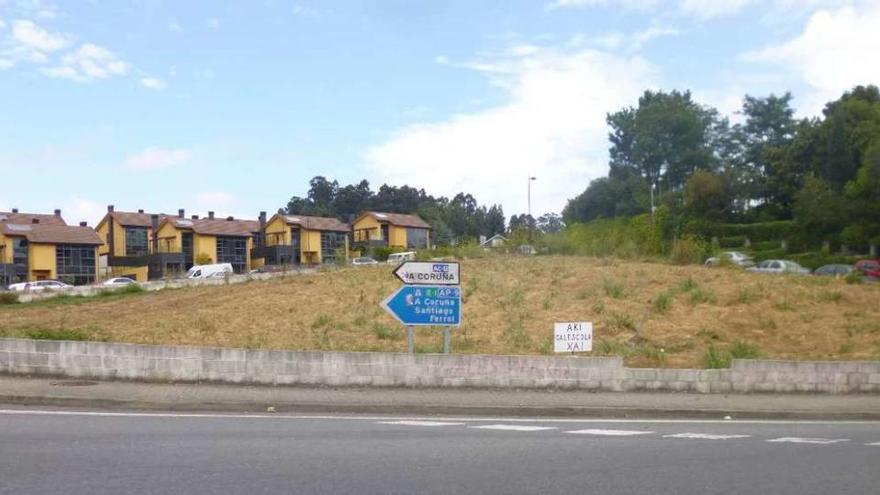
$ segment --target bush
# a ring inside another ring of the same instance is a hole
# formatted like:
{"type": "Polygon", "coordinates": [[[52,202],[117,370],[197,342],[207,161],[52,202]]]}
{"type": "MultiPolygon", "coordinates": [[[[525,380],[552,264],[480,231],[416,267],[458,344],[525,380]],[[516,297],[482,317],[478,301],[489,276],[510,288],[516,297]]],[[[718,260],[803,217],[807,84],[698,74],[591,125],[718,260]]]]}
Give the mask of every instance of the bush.
{"type": "Polygon", "coordinates": [[[15,304],[19,303],[19,298],[17,293],[13,292],[0,292],[0,305],[8,305],[15,304]]]}
{"type": "Polygon", "coordinates": [[[683,265],[688,264],[700,264],[707,256],[707,245],[703,240],[695,236],[688,235],[674,241],[670,257],[673,264],[683,265]]]}
{"type": "Polygon", "coordinates": [[[39,340],[53,340],[76,341],[84,341],[89,340],[88,335],[83,332],[78,330],[60,329],[48,329],[44,330],[30,330],[25,332],[25,335],[29,338],[39,340]]]}
{"type": "Polygon", "coordinates": [[[209,254],[205,253],[200,253],[196,255],[194,260],[194,264],[199,265],[203,265],[212,264],[213,260],[209,254]]]}
{"type": "Polygon", "coordinates": [[[731,358],[736,359],[754,359],[758,358],[760,354],[757,347],[751,344],[742,341],[738,341],[731,346],[730,351],[731,358]]]}
{"type": "Polygon", "coordinates": [[[719,248],[741,248],[745,245],[746,237],[747,236],[741,235],[735,236],[723,237],[719,238],[719,248]]]}
{"type": "Polygon", "coordinates": [[[731,358],[730,353],[727,352],[714,346],[709,346],[704,353],[703,360],[704,368],[709,369],[720,369],[729,368],[731,363],[731,358]]]}
{"type": "Polygon", "coordinates": [[[654,307],[656,312],[661,314],[666,313],[671,306],[672,302],[672,295],[668,292],[663,292],[655,299],[654,303],[654,307]]]}
{"type": "Polygon", "coordinates": [[[716,236],[720,238],[739,236],[747,237],[753,242],[767,241],[787,239],[793,237],[796,232],[795,223],[791,220],[782,220],[745,224],[710,224],[704,234],[708,236],[716,236]]]}

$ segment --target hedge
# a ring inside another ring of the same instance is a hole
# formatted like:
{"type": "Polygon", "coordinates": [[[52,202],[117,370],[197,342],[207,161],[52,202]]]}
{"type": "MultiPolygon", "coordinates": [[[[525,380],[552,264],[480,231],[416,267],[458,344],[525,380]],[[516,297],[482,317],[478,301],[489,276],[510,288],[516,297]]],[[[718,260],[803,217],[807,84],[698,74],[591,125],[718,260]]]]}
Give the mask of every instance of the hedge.
{"type": "Polygon", "coordinates": [[[787,239],[793,236],[796,231],[794,221],[788,220],[778,221],[744,224],[712,224],[706,225],[707,233],[710,236],[714,236],[720,238],[729,238],[737,236],[748,237],[752,243],[756,242],[787,239]]]}

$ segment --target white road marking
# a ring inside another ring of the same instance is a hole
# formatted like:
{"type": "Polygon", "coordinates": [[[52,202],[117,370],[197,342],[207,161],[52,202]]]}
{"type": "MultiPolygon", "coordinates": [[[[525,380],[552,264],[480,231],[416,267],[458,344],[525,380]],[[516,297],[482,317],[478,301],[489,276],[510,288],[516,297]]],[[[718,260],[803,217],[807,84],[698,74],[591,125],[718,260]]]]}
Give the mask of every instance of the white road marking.
{"type": "Polygon", "coordinates": [[[493,423],[504,421],[514,421],[520,423],[569,424],[695,424],[790,425],[865,425],[880,426],[880,421],[873,420],[842,420],[838,421],[806,420],[732,420],[644,419],[582,419],[499,417],[467,417],[457,416],[441,417],[378,415],[310,414],[260,413],[246,414],[212,413],[133,412],[87,411],[61,410],[19,409],[0,409],[0,415],[67,416],[116,417],[164,418],[247,419],[323,420],[364,421],[390,421],[397,420],[493,423]]]}
{"type": "Polygon", "coordinates": [[[722,440],[744,438],[750,437],[750,435],[732,434],[718,434],[696,433],[682,433],[678,434],[664,435],[664,438],[698,439],[713,440],[722,440]]]}
{"type": "Polygon", "coordinates": [[[476,429],[499,430],[510,431],[529,432],[550,430],[554,430],[558,428],[553,427],[522,425],[495,424],[491,425],[474,426],[470,427],[476,429]]]}
{"type": "Polygon", "coordinates": [[[398,421],[382,421],[376,422],[379,424],[413,426],[440,427],[438,426],[458,426],[463,425],[466,423],[456,422],[423,421],[407,420],[400,420],[398,421]]]}
{"type": "Polygon", "coordinates": [[[779,438],[767,440],[767,442],[774,443],[787,443],[810,444],[832,444],[850,441],[847,439],[839,439],[817,438],[786,437],[779,438]]]}
{"type": "Polygon", "coordinates": [[[633,436],[656,433],[652,431],[634,430],[624,430],[602,429],[585,429],[579,430],[566,431],[566,433],[575,434],[606,436],[633,436]]]}

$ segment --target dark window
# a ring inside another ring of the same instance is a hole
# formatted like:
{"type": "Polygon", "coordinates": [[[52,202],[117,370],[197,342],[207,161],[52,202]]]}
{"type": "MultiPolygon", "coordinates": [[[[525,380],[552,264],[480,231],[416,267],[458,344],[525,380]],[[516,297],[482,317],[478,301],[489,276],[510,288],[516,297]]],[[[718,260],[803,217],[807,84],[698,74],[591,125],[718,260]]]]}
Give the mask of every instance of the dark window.
{"type": "Polygon", "coordinates": [[[56,245],[56,265],[57,277],[63,281],[75,285],[83,285],[91,283],[95,281],[96,264],[95,246],[68,245],[56,245]]]}
{"type": "Polygon", "coordinates": [[[27,271],[28,263],[28,243],[27,239],[21,238],[13,238],[13,264],[19,267],[23,267],[27,271]]]}
{"type": "Polygon", "coordinates": [[[258,249],[263,247],[262,238],[262,236],[260,232],[256,232],[254,233],[253,234],[253,245],[254,249],[258,249]]]}
{"type": "Polygon", "coordinates": [[[148,254],[148,229],[144,227],[125,227],[125,256],[144,256],[148,254]]]}
{"type": "Polygon", "coordinates": [[[222,237],[218,236],[216,239],[217,251],[217,263],[230,263],[236,273],[242,273],[246,271],[247,267],[247,237],[222,237]]]}
{"type": "Polygon", "coordinates": [[[407,228],[407,248],[426,249],[428,248],[428,238],[426,229],[416,228],[407,228]]]}
{"type": "Polygon", "coordinates": [[[300,229],[291,229],[291,245],[293,248],[293,258],[292,262],[297,264],[301,262],[301,244],[300,229]]]}
{"type": "Polygon", "coordinates": [[[333,263],[336,261],[337,249],[346,247],[345,246],[346,233],[328,232],[321,232],[321,241],[322,263],[333,263]]]}
{"type": "Polygon", "coordinates": [[[193,233],[182,233],[181,238],[181,251],[184,255],[184,269],[188,270],[188,269],[192,267],[194,263],[193,246],[193,233]]]}

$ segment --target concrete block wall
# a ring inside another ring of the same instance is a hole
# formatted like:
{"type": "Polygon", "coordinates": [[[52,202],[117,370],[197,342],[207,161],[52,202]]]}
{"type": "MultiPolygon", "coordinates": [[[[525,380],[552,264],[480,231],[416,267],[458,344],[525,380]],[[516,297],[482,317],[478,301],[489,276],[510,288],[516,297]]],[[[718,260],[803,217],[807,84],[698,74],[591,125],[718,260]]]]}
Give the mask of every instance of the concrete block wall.
{"type": "Polygon", "coordinates": [[[207,347],[161,346],[92,342],[41,341],[22,339],[0,339],[0,373],[75,377],[79,378],[195,382],[203,381],[248,384],[349,386],[353,385],[388,386],[548,388],[619,391],[684,391],[701,393],[766,392],[880,393],[880,362],[830,362],[736,361],[730,370],[626,369],[619,357],[521,356],[457,355],[257,350],[207,347]]]}

